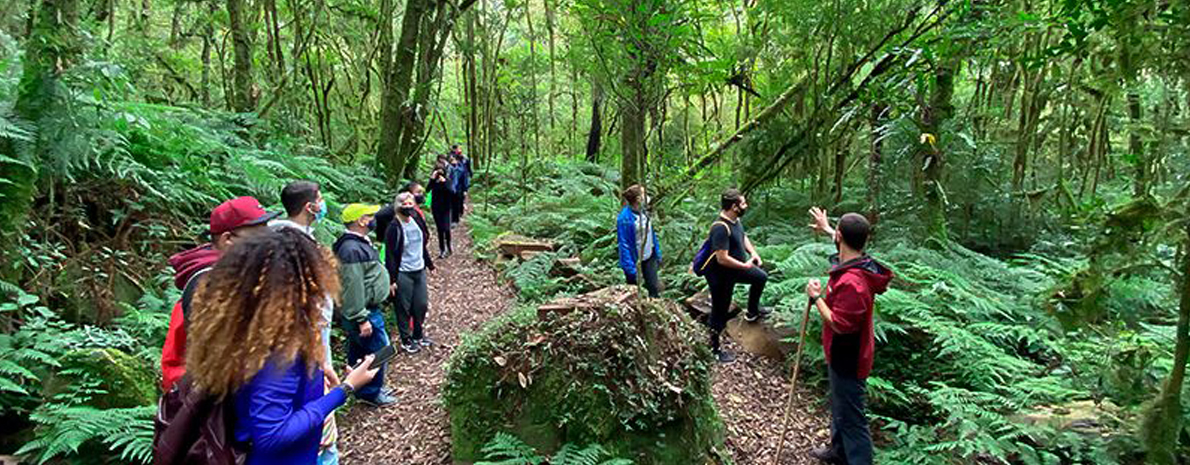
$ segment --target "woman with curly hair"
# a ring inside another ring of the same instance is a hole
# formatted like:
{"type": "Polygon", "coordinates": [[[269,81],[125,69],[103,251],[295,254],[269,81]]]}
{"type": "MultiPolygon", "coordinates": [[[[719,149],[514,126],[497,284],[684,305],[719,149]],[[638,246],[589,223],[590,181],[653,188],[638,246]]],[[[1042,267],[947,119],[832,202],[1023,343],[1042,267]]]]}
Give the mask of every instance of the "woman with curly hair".
{"type": "Polygon", "coordinates": [[[199,289],[190,329],[192,336],[188,343],[187,366],[197,388],[214,397],[230,396],[235,408],[234,440],[248,448],[248,464],[312,464],[316,462],[324,419],[345,402],[347,395],[372,380],[380,367],[371,367],[371,355],[350,372],[343,383],[324,395],[324,364],[326,355],[319,330],[322,308],[329,296],[338,296],[339,280],[328,252],[294,230],[282,230],[247,239],[223,254],[199,289]]]}

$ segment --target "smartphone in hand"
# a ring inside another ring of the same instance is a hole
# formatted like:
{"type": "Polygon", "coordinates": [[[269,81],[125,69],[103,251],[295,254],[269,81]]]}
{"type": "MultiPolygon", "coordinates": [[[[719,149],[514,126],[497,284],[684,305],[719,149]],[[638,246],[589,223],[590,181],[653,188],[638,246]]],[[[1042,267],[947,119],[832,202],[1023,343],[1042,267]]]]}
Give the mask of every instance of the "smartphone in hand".
{"type": "Polygon", "coordinates": [[[388,362],[390,360],[395,356],[397,352],[394,345],[390,344],[372,354],[374,357],[371,363],[370,367],[376,367],[388,362]]]}

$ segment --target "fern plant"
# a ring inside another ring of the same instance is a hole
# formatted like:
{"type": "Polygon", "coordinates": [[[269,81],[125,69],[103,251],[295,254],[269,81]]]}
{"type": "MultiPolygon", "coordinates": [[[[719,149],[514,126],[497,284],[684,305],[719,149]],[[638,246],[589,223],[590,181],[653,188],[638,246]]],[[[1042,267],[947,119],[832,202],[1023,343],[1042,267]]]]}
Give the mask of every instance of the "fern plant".
{"type": "Polygon", "coordinates": [[[540,465],[544,464],[557,465],[631,465],[633,461],[625,459],[609,458],[608,450],[597,444],[592,444],[581,446],[569,443],[565,444],[552,456],[543,456],[534,448],[513,435],[503,432],[499,432],[481,449],[486,459],[475,464],[478,465],[540,465]]]}
{"type": "Polygon", "coordinates": [[[127,463],[148,463],[152,457],[153,419],[156,412],[156,406],[148,406],[129,408],[99,409],[87,406],[52,405],[34,412],[30,417],[37,425],[37,437],[20,448],[16,454],[28,457],[40,465],[54,459],[76,454],[88,444],[96,440],[109,450],[118,453],[119,459],[127,463]]]}

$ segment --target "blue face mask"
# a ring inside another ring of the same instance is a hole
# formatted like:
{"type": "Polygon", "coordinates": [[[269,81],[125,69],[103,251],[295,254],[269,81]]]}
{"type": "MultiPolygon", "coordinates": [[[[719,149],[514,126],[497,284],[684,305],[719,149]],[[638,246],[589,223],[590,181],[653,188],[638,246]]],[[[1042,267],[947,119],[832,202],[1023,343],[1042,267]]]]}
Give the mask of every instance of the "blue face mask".
{"type": "Polygon", "coordinates": [[[327,206],[325,200],[323,200],[318,203],[319,210],[315,214],[315,222],[322,220],[326,216],[327,210],[327,206]]]}
{"type": "Polygon", "coordinates": [[[376,220],[372,219],[366,225],[369,231],[374,231],[376,227],[376,220]]]}

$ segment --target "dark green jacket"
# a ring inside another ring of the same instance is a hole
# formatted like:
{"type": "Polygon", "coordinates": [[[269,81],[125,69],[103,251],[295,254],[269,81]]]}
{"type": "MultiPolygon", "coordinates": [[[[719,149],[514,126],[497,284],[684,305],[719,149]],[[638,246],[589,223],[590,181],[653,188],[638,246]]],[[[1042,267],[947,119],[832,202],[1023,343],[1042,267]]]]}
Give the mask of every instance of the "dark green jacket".
{"type": "Polygon", "coordinates": [[[333,249],[339,261],[339,270],[342,287],[341,296],[342,304],[337,308],[340,318],[345,319],[357,324],[367,321],[370,311],[381,306],[389,296],[389,277],[384,265],[379,259],[379,255],[368,239],[351,232],[344,232],[333,245],[333,249]]]}

